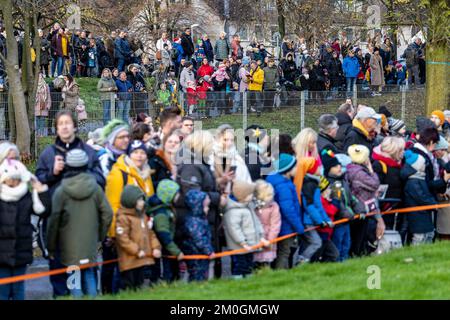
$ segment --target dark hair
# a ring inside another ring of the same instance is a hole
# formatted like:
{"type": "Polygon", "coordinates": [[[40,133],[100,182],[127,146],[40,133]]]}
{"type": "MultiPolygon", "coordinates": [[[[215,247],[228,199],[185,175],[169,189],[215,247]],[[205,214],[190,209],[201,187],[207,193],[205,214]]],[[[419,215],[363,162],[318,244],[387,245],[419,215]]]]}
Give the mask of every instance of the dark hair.
{"type": "Polygon", "coordinates": [[[57,131],[58,126],[58,122],[61,117],[66,116],[70,117],[73,123],[74,123],[74,127],[77,128],[77,121],[74,114],[71,111],[67,110],[62,110],[57,113],[55,117],[55,131],[57,131]]]}
{"type": "Polygon", "coordinates": [[[149,134],[151,132],[150,127],[146,124],[142,122],[138,122],[140,123],[135,124],[132,129],[132,140],[143,140],[145,134],[149,134]]]}
{"type": "Polygon", "coordinates": [[[194,122],[194,118],[193,118],[189,116],[185,116],[182,118],[182,122],[186,121],[186,120],[194,122]]]}
{"type": "Polygon", "coordinates": [[[63,76],[66,77],[67,77],[69,81],[69,84],[73,83],[74,79],[72,76],[73,75],[67,74],[63,76]]]}
{"type": "Polygon", "coordinates": [[[431,128],[429,127],[419,132],[419,136],[420,136],[418,140],[419,143],[425,146],[429,145],[431,143],[438,143],[440,139],[438,130],[435,128],[431,128]]]}
{"type": "Polygon", "coordinates": [[[140,123],[141,122],[145,122],[145,119],[149,117],[149,115],[145,114],[147,113],[142,112],[140,113],[136,116],[136,122],[140,123]]]}
{"type": "Polygon", "coordinates": [[[272,157],[278,158],[281,153],[284,153],[289,154],[295,156],[295,152],[292,145],[292,139],[291,135],[287,134],[281,134],[277,137],[273,137],[270,142],[270,145],[268,146],[268,150],[270,154],[271,158],[272,157]],[[276,147],[278,144],[278,150],[272,150],[272,148],[276,147]]]}
{"type": "Polygon", "coordinates": [[[177,107],[168,107],[170,108],[166,108],[161,112],[160,119],[160,126],[163,127],[168,121],[172,120],[178,116],[182,115],[181,114],[181,110],[177,107]]]}

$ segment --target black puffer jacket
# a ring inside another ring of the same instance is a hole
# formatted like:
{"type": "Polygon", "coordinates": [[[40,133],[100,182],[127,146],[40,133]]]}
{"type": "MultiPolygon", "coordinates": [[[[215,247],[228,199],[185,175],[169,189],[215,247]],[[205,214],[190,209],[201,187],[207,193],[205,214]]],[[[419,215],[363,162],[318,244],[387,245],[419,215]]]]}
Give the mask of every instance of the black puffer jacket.
{"type": "MultiPolygon", "coordinates": [[[[31,193],[27,192],[19,201],[13,202],[6,202],[0,199],[0,267],[21,267],[32,263],[33,259],[32,237],[33,229],[31,222],[31,215],[34,214],[31,193]]],[[[50,199],[47,191],[39,195],[44,207],[49,208],[50,204],[50,199]]],[[[48,216],[48,210],[42,214],[48,216]]]]}
{"type": "Polygon", "coordinates": [[[352,120],[348,114],[340,112],[336,114],[338,121],[339,128],[337,132],[336,138],[336,144],[337,148],[346,152],[346,150],[344,150],[344,142],[345,138],[349,132],[352,127],[352,120]]]}

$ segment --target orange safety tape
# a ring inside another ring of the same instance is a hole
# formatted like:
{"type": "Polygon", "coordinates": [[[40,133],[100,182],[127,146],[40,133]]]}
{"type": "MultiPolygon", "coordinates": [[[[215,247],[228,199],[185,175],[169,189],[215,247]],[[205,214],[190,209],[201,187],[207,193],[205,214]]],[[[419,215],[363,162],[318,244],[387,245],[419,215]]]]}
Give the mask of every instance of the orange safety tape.
{"type": "MultiPolygon", "coordinates": [[[[68,268],[57,269],[49,271],[30,274],[0,279],[0,285],[2,285],[31,280],[54,275],[62,274],[67,272],[68,268]]],[[[188,255],[184,256],[183,260],[209,260],[244,253],[248,253],[263,247],[262,243],[257,245],[252,246],[250,252],[245,249],[240,249],[222,252],[216,254],[212,257],[205,255],[188,255]]],[[[418,211],[426,211],[450,207],[450,203],[445,204],[431,205],[413,207],[393,210],[386,211],[380,213],[383,215],[398,213],[406,213],[418,211]]],[[[94,267],[118,262],[118,259],[82,265],[77,267],[81,270],[94,267]]],[[[272,244],[297,236],[296,232],[291,234],[285,235],[269,241],[272,244]]],[[[334,225],[337,225],[349,222],[351,219],[342,219],[334,222],[334,225]]],[[[321,228],[320,226],[305,229],[305,232],[307,232],[321,228]]],[[[377,212],[373,212],[366,214],[366,217],[372,216],[377,214],[377,212]]],[[[165,258],[175,259],[178,257],[172,256],[165,256],[165,258]]],[[[361,215],[356,215],[354,219],[358,219],[361,215]]]]}

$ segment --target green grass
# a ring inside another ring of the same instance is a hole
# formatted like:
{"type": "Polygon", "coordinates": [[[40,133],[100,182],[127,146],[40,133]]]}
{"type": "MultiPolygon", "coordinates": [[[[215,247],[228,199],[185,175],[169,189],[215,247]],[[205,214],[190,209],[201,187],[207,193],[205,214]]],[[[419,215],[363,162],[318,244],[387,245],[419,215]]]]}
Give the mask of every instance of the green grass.
{"type": "Polygon", "coordinates": [[[418,247],[408,247],[394,251],[384,255],[350,260],[343,263],[304,265],[291,270],[281,271],[262,270],[256,273],[252,277],[240,280],[226,279],[194,284],[176,283],[169,285],[165,284],[135,292],[127,292],[114,296],[104,296],[99,299],[164,300],[187,300],[192,299],[219,300],[226,299],[235,300],[248,299],[349,299],[353,300],[392,299],[450,299],[450,242],[442,242],[431,245],[426,245],[418,247]],[[381,273],[381,289],[375,289],[371,290],[367,288],[368,275],[367,268],[373,265],[379,266],[381,273]]]}

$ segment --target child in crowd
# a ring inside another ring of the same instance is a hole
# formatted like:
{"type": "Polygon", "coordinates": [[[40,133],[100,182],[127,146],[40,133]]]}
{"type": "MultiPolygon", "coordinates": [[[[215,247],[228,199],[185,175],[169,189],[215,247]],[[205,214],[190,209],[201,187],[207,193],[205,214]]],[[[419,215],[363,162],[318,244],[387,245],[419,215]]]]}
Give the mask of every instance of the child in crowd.
{"type": "Polygon", "coordinates": [[[80,132],[84,132],[86,129],[86,125],[88,117],[85,105],[84,100],[80,99],[78,99],[78,104],[75,109],[77,113],[77,118],[78,122],[77,126],[80,132]]]}
{"type": "MultiPolygon", "coordinates": [[[[329,227],[333,227],[333,224],[322,206],[321,197],[319,186],[322,167],[319,160],[311,158],[307,166],[307,172],[304,178],[301,194],[302,194],[303,220],[305,227],[308,228],[315,226],[321,226],[322,228],[329,227]]],[[[305,263],[310,261],[312,257],[322,246],[322,240],[317,231],[313,230],[305,233],[302,237],[305,246],[300,256],[300,263],[305,263]]]]}
{"type": "MultiPolygon", "coordinates": [[[[96,262],[98,253],[98,242],[105,238],[112,222],[113,216],[113,211],[102,189],[97,183],[94,176],[87,171],[89,159],[88,155],[83,149],[72,149],[66,155],[64,166],[64,178],[53,194],[52,203],[52,212],[48,220],[47,231],[47,243],[50,260],[54,260],[57,253],[63,266],[73,266],[84,265],[96,262]]],[[[80,275],[69,289],[74,298],[88,295],[94,298],[97,294],[97,271],[95,267],[91,267],[82,270],[80,275]]]]}
{"type": "Polygon", "coordinates": [[[184,255],[178,246],[174,241],[176,222],[175,212],[173,205],[179,195],[179,185],[172,180],[164,179],[158,185],[156,193],[148,201],[149,208],[147,211],[147,215],[153,217],[154,225],[154,230],[163,247],[162,252],[163,255],[169,255],[177,257],[177,260],[173,259],[163,258],[163,280],[170,282],[176,280],[179,275],[178,261],[182,260],[184,255]]]}
{"type": "MultiPolygon", "coordinates": [[[[207,255],[213,258],[214,252],[210,227],[207,217],[209,211],[210,199],[206,193],[198,190],[193,189],[188,191],[185,197],[185,203],[188,210],[184,223],[182,227],[183,239],[181,246],[185,254],[192,255],[207,255]]],[[[208,279],[209,265],[209,260],[189,260],[186,262],[189,275],[189,281],[203,281],[208,279]]]]}
{"type": "Polygon", "coordinates": [[[157,101],[160,105],[161,103],[161,111],[165,108],[170,106],[171,94],[171,93],[168,89],[167,91],[167,86],[164,82],[160,84],[159,87],[160,88],[157,93],[157,101]]]}
{"type": "Polygon", "coordinates": [[[152,220],[145,217],[145,196],[141,189],[132,185],[126,185],[121,195],[121,206],[117,213],[116,231],[117,249],[119,261],[119,267],[121,274],[121,279],[122,289],[130,289],[135,290],[141,288],[144,282],[144,266],[155,265],[155,258],[161,258],[161,245],[152,229],[152,220]]]}
{"type": "MultiPolygon", "coordinates": [[[[256,203],[256,214],[262,223],[264,231],[264,238],[270,241],[276,239],[281,229],[281,218],[279,206],[274,200],[274,191],[273,186],[263,180],[258,180],[256,183],[255,193],[256,203]]],[[[260,252],[255,253],[254,260],[258,266],[267,267],[275,260],[277,247],[276,242],[260,252]]]]}
{"type": "Polygon", "coordinates": [[[206,58],[205,50],[203,46],[203,41],[202,39],[198,39],[195,51],[195,57],[197,64],[197,66],[201,66],[202,62],[203,59],[206,58]]]}
{"type": "MultiPolygon", "coordinates": [[[[348,183],[344,178],[345,176],[340,162],[335,154],[330,150],[326,149],[322,151],[321,156],[324,168],[324,175],[330,183],[331,199],[337,203],[338,210],[334,217],[335,221],[343,219],[353,219],[355,215],[355,211],[362,210],[359,206],[359,202],[352,194],[348,183]]],[[[348,259],[351,244],[350,229],[349,223],[344,223],[335,226],[333,232],[331,239],[339,252],[339,256],[338,260],[341,261],[348,259]]]]}
{"type": "MultiPolygon", "coordinates": [[[[380,184],[378,176],[374,171],[369,157],[370,153],[368,148],[362,145],[351,145],[348,149],[348,153],[352,161],[347,167],[346,179],[350,186],[351,191],[361,204],[362,211],[358,212],[364,219],[364,215],[368,213],[379,212],[379,208],[377,198],[377,194],[380,184]]],[[[362,254],[371,252],[376,249],[377,243],[375,228],[375,220],[372,218],[361,221],[353,221],[351,228],[353,242],[351,248],[352,254],[358,256],[362,254]]],[[[376,220],[383,221],[381,215],[378,213],[375,217],[376,220]]]]}
{"type": "Polygon", "coordinates": [[[397,63],[395,66],[397,78],[396,77],[397,83],[397,85],[401,85],[405,84],[406,76],[406,74],[405,69],[401,63],[397,63]]]}
{"type": "MultiPolygon", "coordinates": [[[[27,270],[27,266],[31,264],[33,260],[33,227],[31,223],[32,215],[48,216],[49,210],[51,204],[47,186],[40,183],[26,168],[22,163],[4,154],[5,159],[0,159],[0,246],[1,250],[0,259],[0,279],[24,275],[27,270]],[[32,188],[29,190],[29,182],[32,188]]],[[[15,283],[0,285],[0,300],[25,300],[25,283],[22,281],[15,283]]],[[[14,145],[10,144],[11,151],[18,148],[14,145]]],[[[6,143],[0,145],[5,149],[6,143]]]]}
{"type": "MultiPolygon", "coordinates": [[[[210,83],[206,81],[202,76],[197,82],[197,86],[196,89],[198,101],[197,100],[198,106],[198,113],[201,118],[206,118],[206,110],[207,92],[212,89],[212,87],[210,83]]],[[[208,77],[209,79],[209,76],[205,76],[205,78],[208,77]]]]}
{"type": "Polygon", "coordinates": [[[262,244],[267,247],[270,243],[263,237],[264,231],[260,221],[253,210],[248,206],[253,199],[255,188],[256,185],[241,181],[234,181],[232,189],[232,197],[229,198],[225,208],[224,221],[224,226],[227,245],[229,250],[235,250],[243,248],[249,252],[232,256],[232,274],[233,278],[238,279],[248,276],[252,273],[254,256],[253,258],[252,246],[262,244]]]}
{"type": "MultiPolygon", "coordinates": [[[[266,181],[271,184],[275,192],[274,198],[280,209],[281,215],[281,226],[279,236],[285,236],[293,233],[304,234],[304,229],[301,217],[301,209],[295,185],[292,180],[296,173],[297,162],[295,157],[289,154],[281,153],[278,159],[274,163],[275,172],[266,177],[266,181]]],[[[277,245],[277,255],[274,264],[276,269],[289,269],[289,260],[291,249],[295,241],[295,236],[281,241],[277,245]]]]}
{"type": "Polygon", "coordinates": [[[195,111],[197,104],[197,94],[196,89],[197,91],[197,86],[195,81],[187,81],[187,100],[188,110],[187,110],[189,115],[192,115],[195,111]]]}
{"type": "Polygon", "coordinates": [[[391,119],[391,121],[389,123],[389,131],[392,136],[396,136],[404,138],[406,137],[406,126],[404,122],[400,119],[391,119]]]}

